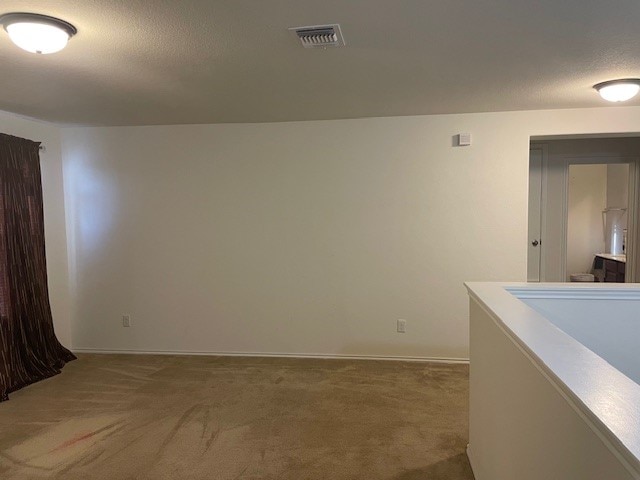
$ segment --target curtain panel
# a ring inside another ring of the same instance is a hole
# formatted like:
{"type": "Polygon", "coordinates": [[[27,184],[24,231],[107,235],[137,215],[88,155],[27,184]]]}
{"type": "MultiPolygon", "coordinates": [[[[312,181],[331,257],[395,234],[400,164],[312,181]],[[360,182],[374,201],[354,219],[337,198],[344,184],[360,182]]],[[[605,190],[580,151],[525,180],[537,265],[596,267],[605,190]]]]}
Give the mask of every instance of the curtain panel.
{"type": "Polygon", "coordinates": [[[75,358],[72,353],[60,344],[54,331],[49,299],[45,252],[44,223],[39,151],[39,143],[0,133],[0,401],[6,400],[9,393],[35,382],[59,373],[65,363],[75,358]]]}

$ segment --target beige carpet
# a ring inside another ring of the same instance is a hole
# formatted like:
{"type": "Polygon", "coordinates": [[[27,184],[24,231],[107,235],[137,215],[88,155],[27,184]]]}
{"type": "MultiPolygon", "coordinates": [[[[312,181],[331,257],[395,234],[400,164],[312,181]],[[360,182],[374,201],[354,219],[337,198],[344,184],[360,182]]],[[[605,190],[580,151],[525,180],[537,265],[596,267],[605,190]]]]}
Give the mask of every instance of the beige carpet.
{"type": "Polygon", "coordinates": [[[222,480],[277,479],[282,480],[327,479],[460,480],[473,478],[466,458],[468,397],[468,366],[396,362],[256,358],[100,355],[81,355],[78,360],[67,365],[61,375],[11,394],[9,402],[0,403],[0,478],[4,480],[51,478],[87,480],[100,479],[209,479],[222,480]]]}

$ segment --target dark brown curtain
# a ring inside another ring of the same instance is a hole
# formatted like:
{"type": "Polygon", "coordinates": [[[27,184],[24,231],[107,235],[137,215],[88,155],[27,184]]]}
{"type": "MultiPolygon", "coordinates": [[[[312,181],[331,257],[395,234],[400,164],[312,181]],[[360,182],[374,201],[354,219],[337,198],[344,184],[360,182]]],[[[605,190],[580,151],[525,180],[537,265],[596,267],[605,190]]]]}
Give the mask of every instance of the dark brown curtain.
{"type": "Polygon", "coordinates": [[[46,265],[43,212],[39,151],[39,143],[0,133],[0,401],[6,400],[8,393],[58,373],[65,363],[76,358],[58,342],[54,332],[49,300],[46,265]]]}

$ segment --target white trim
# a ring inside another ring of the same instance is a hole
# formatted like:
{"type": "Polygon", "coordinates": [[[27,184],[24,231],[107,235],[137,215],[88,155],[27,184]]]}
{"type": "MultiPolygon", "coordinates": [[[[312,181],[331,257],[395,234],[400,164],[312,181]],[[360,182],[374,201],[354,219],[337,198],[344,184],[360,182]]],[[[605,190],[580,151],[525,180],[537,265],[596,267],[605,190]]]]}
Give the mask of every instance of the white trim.
{"type": "Polygon", "coordinates": [[[591,285],[581,285],[577,287],[560,286],[544,287],[539,286],[523,287],[505,287],[505,290],[520,299],[535,299],[546,298],[550,299],[591,300],[621,300],[640,301],[640,284],[626,284],[613,288],[602,287],[597,284],[591,285]]]}
{"type": "Polygon", "coordinates": [[[611,153],[582,153],[558,153],[553,156],[562,161],[566,161],[568,165],[589,165],[612,164],[619,164],[635,163],[638,159],[638,155],[611,153]]]}
{"type": "Polygon", "coordinates": [[[73,353],[110,354],[145,355],[169,355],[192,356],[211,356],[234,357],[254,357],[277,358],[296,358],[362,360],[400,361],[438,363],[455,364],[469,364],[469,358],[426,357],[404,356],[362,355],[315,354],[293,353],[240,352],[185,351],[151,350],[130,350],[108,349],[86,348],[72,348],[73,353]]]}
{"type": "Polygon", "coordinates": [[[486,477],[481,473],[477,467],[477,463],[474,458],[470,444],[467,444],[466,451],[467,457],[475,480],[484,480],[486,477]]]}
{"type": "Polygon", "coordinates": [[[569,193],[569,171],[570,163],[569,159],[560,159],[563,162],[561,199],[562,219],[560,243],[561,247],[560,252],[560,277],[562,282],[568,280],[567,270],[568,244],[568,219],[569,213],[568,209],[569,193]]]}
{"type": "Polygon", "coordinates": [[[603,132],[601,133],[592,133],[560,134],[532,135],[530,137],[530,142],[543,142],[555,140],[573,140],[596,139],[606,140],[626,138],[636,138],[640,137],[640,132],[603,132]]]}

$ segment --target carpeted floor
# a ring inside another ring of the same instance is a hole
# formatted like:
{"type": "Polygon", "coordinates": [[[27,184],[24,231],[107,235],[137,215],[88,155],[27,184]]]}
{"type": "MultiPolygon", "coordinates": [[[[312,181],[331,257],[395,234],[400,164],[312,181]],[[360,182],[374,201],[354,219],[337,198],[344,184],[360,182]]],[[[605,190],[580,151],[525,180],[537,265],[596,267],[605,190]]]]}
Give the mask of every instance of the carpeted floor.
{"type": "Polygon", "coordinates": [[[68,365],[60,375],[12,394],[8,402],[0,403],[0,476],[2,480],[52,478],[72,480],[119,479],[310,480],[322,479],[457,480],[473,479],[466,457],[468,402],[468,367],[463,365],[368,361],[222,357],[83,355],[68,365]]]}

